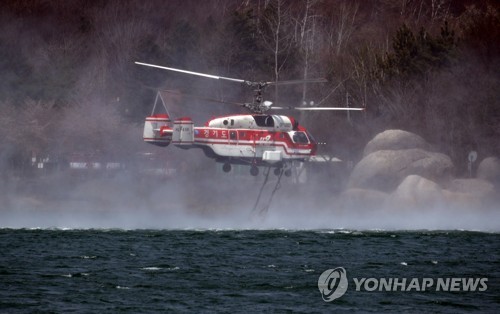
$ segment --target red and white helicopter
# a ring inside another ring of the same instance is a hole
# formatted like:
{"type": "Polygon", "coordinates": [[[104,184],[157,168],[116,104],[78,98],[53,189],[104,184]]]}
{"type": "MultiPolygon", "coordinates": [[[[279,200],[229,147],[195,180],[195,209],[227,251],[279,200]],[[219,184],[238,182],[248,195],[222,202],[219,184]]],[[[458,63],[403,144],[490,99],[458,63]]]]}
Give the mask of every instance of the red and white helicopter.
{"type": "Polygon", "coordinates": [[[231,164],[239,164],[250,165],[250,173],[254,176],[258,175],[260,166],[274,167],[276,176],[283,172],[287,176],[291,176],[291,168],[293,161],[306,161],[316,154],[318,144],[303,126],[299,124],[297,120],[292,117],[267,113],[270,109],[307,111],[318,110],[364,110],[364,108],[322,107],[278,107],[272,106],[272,102],[263,100],[263,92],[267,86],[305,83],[326,82],[326,79],[317,79],[270,82],[255,82],[206,74],[140,62],[134,62],[140,65],[215,79],[235,82],[244,84],[254,88],[255,93],[253,103],[234,103],[250,110],[251,114],[242,114],[222,116],[209,120],[202,126],[195,126],[191,118],[185,117],[172,120],[168,114],[154,114],[154,107],[152,115],[146,118],[144,127],[143,138],[145,142],[165,147],[171,143],[176,146],[183,149],[199,148],[203,150],[206,156],[213,159],[217,162],[223,163],[223,172],[231,172],[231,164]]]}

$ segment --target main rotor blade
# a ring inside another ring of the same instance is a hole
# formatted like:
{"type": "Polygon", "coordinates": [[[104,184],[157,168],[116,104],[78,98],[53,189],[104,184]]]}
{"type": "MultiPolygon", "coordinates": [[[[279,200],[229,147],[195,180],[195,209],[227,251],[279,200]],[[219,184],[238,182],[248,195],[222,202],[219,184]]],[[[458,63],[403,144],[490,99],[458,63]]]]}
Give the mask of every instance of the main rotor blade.
{"type": "Polygon", "coordinates": [[[187,97],[194,98],[195,98],[206,101],[215,102],[225,104],[236,105],[240,106],[245,107],[245,105],[246,104],[242,103],[227,101],[220,100],[213,98],[204,97],[200,96],[191,94],[188,94],[172,90],[164,90],[162,89],[159,91],[187,97]]]}
{"type": "Polygon", "coordinates": [[[317,78],[315,79],[294,80],[280,81],[274,82],[276,81],[270,82],[266,82],[267,85],[290,85],[295,84],[314,83],[323,83],[328,82],[328,80],[324,78],[317,78]]]}
{"type": "Polygon", "coordinates": [[[362,111],[366,109],[364,108],[358,108],[338,107],[276,107],[274,106],[270,108],[272,109],[281,110],[288,110],[309,111],[358,111],[362,111]]]}
{"type": "Polygon", "coordinates": [[[244,80],[231,78],[218,76],[207,74],[196,72],[190,71],[174,68],[162,66],[151,64],[139,62],[135,62],[135,64],[151,67],[156,68],[173,71],[188,74],[200,76],[209,78],[218,79],[242,83],[247,82],[244,80]]]}

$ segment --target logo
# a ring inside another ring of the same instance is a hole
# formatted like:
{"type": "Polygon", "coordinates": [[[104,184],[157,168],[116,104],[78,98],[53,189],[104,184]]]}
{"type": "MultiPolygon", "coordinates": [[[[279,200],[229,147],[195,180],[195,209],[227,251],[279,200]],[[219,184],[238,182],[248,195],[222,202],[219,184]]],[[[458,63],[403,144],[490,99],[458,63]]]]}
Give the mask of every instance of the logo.
{"type": "MultiPolygon", "coordinates": [[[[428,291],[445,292],[483,292],[488,290],[488,278],[484,277],[444,277],[432,278],[428,277],[422,278],[399,278],[395,277],[389,278],[356,278],[352,278],[356,291],[377,292],[375,291],[396,292],[424,292],[428,291]]],[[[325,302],[330,302],[343,296],[347,290],[348,286],[348,280],[346,270],[342,267],[338,267],[334,269],[328,269],[321,274],[318,279],[318,288],[325,302]]]]}
{"type": "Polygon", "coordinates": [[[487,287],[488,278],[415,278],[352,278],[356,287],[356,291],[399,291],[412,292],[435,291],[456,292],[460,291],[469,292],[473,292],[477,291],[482,292],[487,290],[488,286],[487,287]]]}
{"type": "Polygon", "coordinates": [[[347,278],[346,271],[343,267],[338,267],[334,269],[329,269],[323,272],[320,276],[318,280],[318,288],[322,295],[323,300],[326,302],[330,302],[344,295],[346,291],[348,286],[348,282],[347,278]]]}

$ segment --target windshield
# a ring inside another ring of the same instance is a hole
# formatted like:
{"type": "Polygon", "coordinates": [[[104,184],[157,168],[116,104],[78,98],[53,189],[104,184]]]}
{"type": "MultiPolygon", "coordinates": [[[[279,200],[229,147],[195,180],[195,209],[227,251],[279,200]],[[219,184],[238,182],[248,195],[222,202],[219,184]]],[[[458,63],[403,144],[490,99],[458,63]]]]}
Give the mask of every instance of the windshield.
{"type": "Polygon", "coordinates": [[[308,144],[309,142],[309,141],[305,132],[300,131],[296,131],[294,132],[290,132],[290,135],[294,143],[304,144],[308,144]]]}

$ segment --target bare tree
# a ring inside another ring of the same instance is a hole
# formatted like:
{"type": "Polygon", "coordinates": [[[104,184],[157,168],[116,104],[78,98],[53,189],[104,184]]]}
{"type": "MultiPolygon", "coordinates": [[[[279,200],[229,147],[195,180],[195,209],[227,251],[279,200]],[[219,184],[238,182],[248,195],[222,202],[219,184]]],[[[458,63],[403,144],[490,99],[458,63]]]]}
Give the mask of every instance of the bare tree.
{"type": "Polygon", "coordinates": [[[330,18],[328,35],[330,48],[334,50],[336,55],[340,55],[341,51],[347,44],[353,33],[355,29],[355,23],[359,8],[359,4],[356,2],[350,2],[343,1],[338,8],[330,18]]]}
{"type": "Polygon", "coordinates": [[[366,45],[355,50],[350,57],[351,58],[352,72],[351,79],[354,83],[356,90],[355,96],[360,100],[359,102],[359,106],[367,108],[369,104],[369,95],[372,94],[371,90],[377,83],[373,76],[373,72],[377,65],[376,57],[378,54],[380,49],[374,46],[374,44],[367,43],[366,45]]]}
{"type": "Polygon", "coordinates": [[[40,101],[36,101],[32,99],[26,99],[24,103],[18,107],[5,103],[0,106],[0,121],[2,126],[4,137],[4,141],[14,146],[29,151],[44,151],[54,139],[51,132],[58,118],[57,111],[54,110],[54,102],[45,103],[40,101]]]}
{"type": "Polygon", "coordinates": [[[392,3],[388,0],[387,7],[396,6],[400,16],[404,22],[415,27],[420,27],[427,23],[427,26],[441,23],[443,21],[448,19],[451,2],[450,0],[402,0],[392,3]]]}
{"type": "MultiPolygon", "coordinates": [[[[310,67],[311,58],[314,54],[317,40],[316,35],[316,20],[318,19],[318,15],[313,11],[315,5],[319,1],[315,0],[307,0],[305,4],[305,8],[303,10],[303,16],[301,19],[297,19],[297,23],[299,31],[299,38],[295,40],[299,43],[299,45],[303,59],[303,80],[309,79],[308,78],[310,67]]],[[[304,82],[302,90],[302,103],[306,103],[307,84],[304,82]]]]}
{"type": "Polygon", "coordinates": [[[123,122],[116,108],[111,104],[104,103],[98,99],[81,102],[65,109],[63,117],[59,123],[58,140],[64,152],[68,153],[83,152],[95,154],[113,154],[120,150],[120,146],[124,144],[122,134],[128,127],[123,122]]]}
{"type": "MultiPolygon", "coordinates": [[[[261,32],[264,44],[273,54],[274,58],[274,78],[276,82],[279,80],[279,76],[282,69],[286,63],[289,56],[291,48],[293,44],[293,32],[289,31],[293,28],[293,19],[291,15],[291,7],[283,0],[269,0],[267,3],[267,7],[262,17],[261,32]]],[[[275,92],[275,101],[277,100],[278,90],[276,87],[275,92]]]]}

